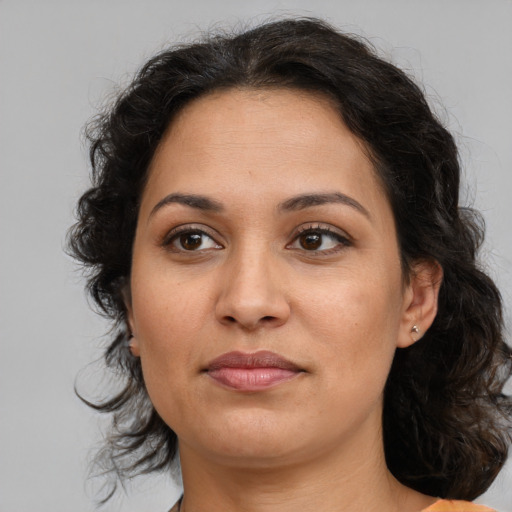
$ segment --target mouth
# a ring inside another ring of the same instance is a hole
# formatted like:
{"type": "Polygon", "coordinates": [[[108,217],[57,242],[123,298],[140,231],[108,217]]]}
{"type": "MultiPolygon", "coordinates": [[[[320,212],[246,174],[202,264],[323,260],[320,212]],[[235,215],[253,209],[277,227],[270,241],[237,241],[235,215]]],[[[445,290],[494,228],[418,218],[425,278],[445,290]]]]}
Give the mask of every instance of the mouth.
{"type": "Polygon", "coordinates": [[[224,354],[211,361],[204,371],[208,376],[222,386],[239,391],[260,391],[280,385],[295,378],[305,371],[290,361],[275,353],[267,351],[261,351],[254,353],[245,353],[236,351],[224,354]]]}

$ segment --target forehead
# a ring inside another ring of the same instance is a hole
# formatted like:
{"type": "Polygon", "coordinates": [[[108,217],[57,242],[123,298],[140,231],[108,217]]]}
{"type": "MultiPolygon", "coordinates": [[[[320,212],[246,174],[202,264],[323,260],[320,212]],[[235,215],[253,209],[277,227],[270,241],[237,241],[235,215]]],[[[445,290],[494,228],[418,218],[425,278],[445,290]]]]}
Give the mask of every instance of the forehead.
{"type": "Polygon", "coordinates": [[[338,110],[331,100],[323,96],[296,90],[279,89],[271,90],[232,89],[215,92],[192,101],[176,117],[167,130],[155,154],[149,169],[149,178],[143,201],[150,195],[153,202],[158,201],[158,196],[177,191],[207,194],[217,193],[226,197],[233,197],[239,193],[247,200],[254,195],[263,194],[268,199],[282,200],[285,195],[291,196],[313,190],[317,191],[336,190],[363,198],[368,203],[382,198],[383,192],[365,146],[345,125],[338,110]]]}
{"type": "Polygon", "coordinates": [[[193,101],[182,109],[170,125],[163,139],[164,145],[168,142],[180,144],[183,151],[190,149],[188,143],[194,145],[199,142],[206,149],[210,144],[218,149],[220,144],[225,144],[233,152],[243,144],[247,146],[261,145],[268,149],[279,144],[285,151],[291,148],[320,151],[332,149],[332,145],[340,142],[340,135],[351,141],[351,145],[364,150],[364,144],[351,133],[342,121],[341,116],[333,100],[323,95],[292,89],[228,89],[211,93],[193,101]]]}

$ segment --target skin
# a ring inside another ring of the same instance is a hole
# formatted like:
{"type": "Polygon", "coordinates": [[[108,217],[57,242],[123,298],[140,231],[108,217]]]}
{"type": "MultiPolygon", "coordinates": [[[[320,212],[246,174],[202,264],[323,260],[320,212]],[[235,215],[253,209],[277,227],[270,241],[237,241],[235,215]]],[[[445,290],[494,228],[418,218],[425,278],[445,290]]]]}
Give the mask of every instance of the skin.
{"type": "Polygon", "coordinates": [[[407,347],[420,337],[410,331],[415,324],[425,333],[435,317],[440,276],[437,265],[418,262],[408,280],[402,274],[393,213],[362,143],[347,129],[328,99],[290,90],[227,90],[199,98],[183,109],[168,129],[153,158],[140,207],[127,305],[133,355],[140,357],[148,392],[157,411],[178,436],[185,494],[182,510],[191,511],[418,511],[434,501],[399,484],[387,470],[384,459],[381,426],[383,390],[396,347],[407,347]],[[221,386],[203,370],[213,358],[234,350],[249,353],[268,349],[295,363],[303,371],[291,380],[257,392],[242,392],[221,386]],[[287,209],[282,204],[302,194],[336,194],[348,196],[353,203],[331,202],[287,209]],[[172,194],[203,195],[220,207],[214,211],[163,199],[172,194]],[[304,228],[322,244],[315,249],[299,231],[304,228]],[[198,235],[196,249],[189,245],[191,228],[198,235]],[[189,231],[189,235],[175,234],[178,227],[189,231]]]}

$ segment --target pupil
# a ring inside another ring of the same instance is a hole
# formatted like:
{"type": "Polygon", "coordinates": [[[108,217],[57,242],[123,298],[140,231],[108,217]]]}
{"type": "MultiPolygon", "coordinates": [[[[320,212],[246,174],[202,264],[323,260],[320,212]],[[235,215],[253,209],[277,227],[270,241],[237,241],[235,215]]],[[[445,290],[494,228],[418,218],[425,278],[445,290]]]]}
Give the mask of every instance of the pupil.
{"type": "Polygon", "coordinates": [[[317,234],[305,234],[307,235],[302,235],[300,241],[301,244],[304,249],[311,250],[316,249],[321,246],[322,241],[321,239],[321,235],[317,234]]]}
{"type": "Polygon", "coordinates": [[[180,240],[181,246],[188,250],[192,250],[196,249],[201,245],[202,241],[202,237],[201,235],[196,233],[197,234],[187,234],[181,235],[180,240]]]}

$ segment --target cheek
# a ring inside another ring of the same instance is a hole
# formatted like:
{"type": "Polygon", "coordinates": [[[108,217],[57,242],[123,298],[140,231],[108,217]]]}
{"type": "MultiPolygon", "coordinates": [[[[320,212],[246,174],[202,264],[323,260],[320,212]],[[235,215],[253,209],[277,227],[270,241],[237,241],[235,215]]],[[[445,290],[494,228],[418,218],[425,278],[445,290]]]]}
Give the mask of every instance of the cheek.
{"type": "MultiPolygon", "coordinates": [[[[179,383],[179,376],[195,369],[194,364],[201,349],[196,342],[197,333],[202,330],[206,314],[206,301],[205,294],[198,293],[193,287],[186,287],[175,281],[171,282],[159,273],[157,279],[146,278],[139,280],[135,271],[132,275],[132,290],[135,333],[140,349],[140,356],[148,391],[153,388],[158,391],[157,383],[176,379],[179,383]]],[[[151,272],[144,275],[151,276],[151,272]]]]}
{"type": "Polygon", "coordinates": [[[168,288],[160,281],[153,286],[147,281],[139,289],[138,302],[133,301],[137,330],[137,339],[139,343],[141,365],[147,392],[155,408],[167,424],[173,428],[175,419],[184,415],[193,401],[188,394],[187,384],[192,376],[197,374],[197,356],[201,349],[196,346],[194,334],[199,328],[199,310],[197,302],[193,304],[186,294],[169,293],[168,288]]]}
{"type": "Polygon", "coordinates": [[[187,330],[192,330],[201,322],[209,305],[209,300],[204,286],[196,280],[181,280],[179,274],[168,269],[155,268],[151,263],[142,261],[138,266],[134,265],[132,272],[132,289],[133,307],[135,324],[139,331],[142,338],[152,343],[161,342],[165,344],[169,339],[176,339],[175,333],[186,335],[187,330]]]}
{"type": "Polygon", "coordinates": [[[340,276],[332,275],[323,280],[312,280],[302,285],[302,293],[295,294],[300,298],[300,307],[305,313],[299,316],[309,319],[322,335],[327,336],[337,333],[344,339],[344,333],[359,333],[358,337],[368,337],[369,341],[380,333],[383,339],[388,335],[396,334],[400,320],[402,300],[400,280],[395,278],[389,279],[383,278],[381,273],[376,279],[372,279],[371,273],[347,272],[340,276]]]}
{"type": "Polygon", "coordinates": [[[341,374],[346,385],[353,387],[354,392],[375,380],[377,387],[384,385],[395,352],[399,329],[401,298],[399,281],[395,284],[386,280],[374,280],[354,275],[336,282],[332,279],[321,288],[321,293],[314,293],[314,288],[309,287],[309,295],[302,295],[301,308],[309,313],[300,315],[305,323],[304,329],[312,334],[314,344],[322,354],[322,359],[328,362],[332,369],[330,376],[333,382],[339,382],[341,374]]]}

